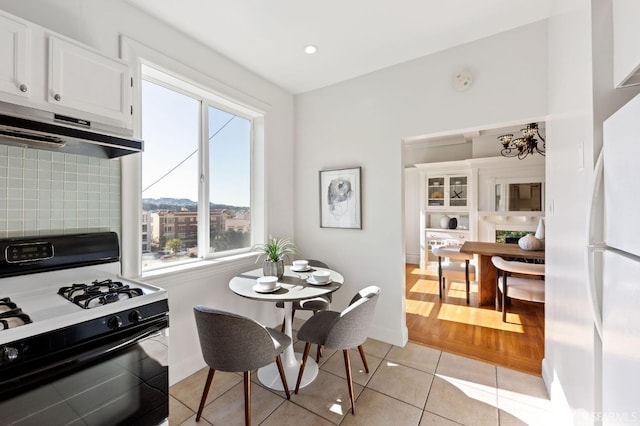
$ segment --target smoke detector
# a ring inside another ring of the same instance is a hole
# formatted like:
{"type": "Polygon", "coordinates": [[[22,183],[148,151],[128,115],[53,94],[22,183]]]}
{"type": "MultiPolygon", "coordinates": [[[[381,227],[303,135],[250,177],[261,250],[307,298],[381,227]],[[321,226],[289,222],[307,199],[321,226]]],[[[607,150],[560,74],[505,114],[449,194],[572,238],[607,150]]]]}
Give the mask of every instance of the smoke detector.
{"type": "Polygon", "coordinates": [[[455,74],[453,81],[453,87],[458,91],[465,91],[471,86],[473,79],[471,72],[467,70],[463,70],[455,74]]]}

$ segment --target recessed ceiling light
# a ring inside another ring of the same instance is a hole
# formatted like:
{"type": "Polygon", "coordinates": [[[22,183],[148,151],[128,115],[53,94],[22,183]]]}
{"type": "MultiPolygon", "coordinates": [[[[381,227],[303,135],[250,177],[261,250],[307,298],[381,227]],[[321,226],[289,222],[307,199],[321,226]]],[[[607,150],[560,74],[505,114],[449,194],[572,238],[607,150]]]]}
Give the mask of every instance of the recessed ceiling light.
{"type": "Polygon", "coordinates": [[[316,53],[318,49],[317,46],[311,44],[306,46],[305,45],[304,52],[308,54],[314,54],[316,53]]]}

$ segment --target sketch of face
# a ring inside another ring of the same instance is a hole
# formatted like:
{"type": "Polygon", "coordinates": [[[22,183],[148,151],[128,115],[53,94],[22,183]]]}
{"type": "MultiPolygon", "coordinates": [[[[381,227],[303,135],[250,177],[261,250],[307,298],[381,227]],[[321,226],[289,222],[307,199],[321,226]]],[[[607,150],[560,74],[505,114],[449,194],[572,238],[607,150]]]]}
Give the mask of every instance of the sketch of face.
{"type": "Polygon", "coordinates": [[[349,180],[342,178],[336,178],[331,181],[328,187],[328,203],[331,213],[339,215],[344,214],[347,209],[338,208],[340,203],[347,201],[353,196],[353,192],[351,188],[351,183],[349,180]]]}

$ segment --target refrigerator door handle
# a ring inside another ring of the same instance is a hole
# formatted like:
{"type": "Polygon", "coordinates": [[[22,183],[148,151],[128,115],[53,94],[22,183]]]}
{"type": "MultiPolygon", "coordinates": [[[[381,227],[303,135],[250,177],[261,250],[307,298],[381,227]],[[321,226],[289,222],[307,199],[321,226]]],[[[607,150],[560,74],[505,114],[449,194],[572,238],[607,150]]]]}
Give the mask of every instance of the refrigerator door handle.
{"type": "Polygon", "coordinates": [[[588,214],[587,221],[588,227],[587,244],[585,251],[588,278],[586,283],[587,289],[587,294],[591,306],[593,321],[597,332],[602,340],[602,315],[596,287],[595,266],[594,256],[596,252],[600,252],[606,249],[604,242],[598,241],[594,241],[595,235],[595,226],[599,223],[596,219],[596,201],[602,197],[604,159],[602,150],[599,155],[594,168],[594,176],[592,190],[587,209],[588,214]]]}

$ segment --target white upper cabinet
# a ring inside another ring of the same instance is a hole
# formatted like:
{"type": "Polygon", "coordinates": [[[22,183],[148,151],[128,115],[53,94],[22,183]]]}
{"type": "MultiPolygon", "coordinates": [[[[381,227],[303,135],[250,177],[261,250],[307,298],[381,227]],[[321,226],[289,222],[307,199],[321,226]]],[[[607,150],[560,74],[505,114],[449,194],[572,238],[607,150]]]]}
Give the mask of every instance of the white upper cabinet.
{"type": "Polygon", "coordinates": [[[116,59],[110,58],[77,44],[49,35],[49,74],[47,100],[51,104],[89,113],[93,115],[110,119],[128,124],[131,113],[131,72],[128,64],[116,59]]]}
{"type": "Polygon", "coordinates": [[[0,10],[0,85],[0,100],[13,104],[34,108],[94,123],[99,123],[115,130],[122,129],[130,134],[132,127],[132,72],[128,64],[120,59],[109,57],[96,50],[60,35],[51,32],[44,28],[8,14],[0,10]]]}
{"type": "Polygon", "coordinates": [[[467,210],[469,206],[468,199],[469,192],[468,189],[470,183],[468,175],[456,174],[454,175],[427,175],[426,180],[426,209],[467,210]]]}
{"type": "Polygon", "coordinates": [[[0,90],[10,96],[28,97],[30,85],[29,79],[30,75],[29,68],[29,50],[30,32],[29,28],[25,23],[0,15],[0,53],[3,57],[0,61],[0,90]]]}

